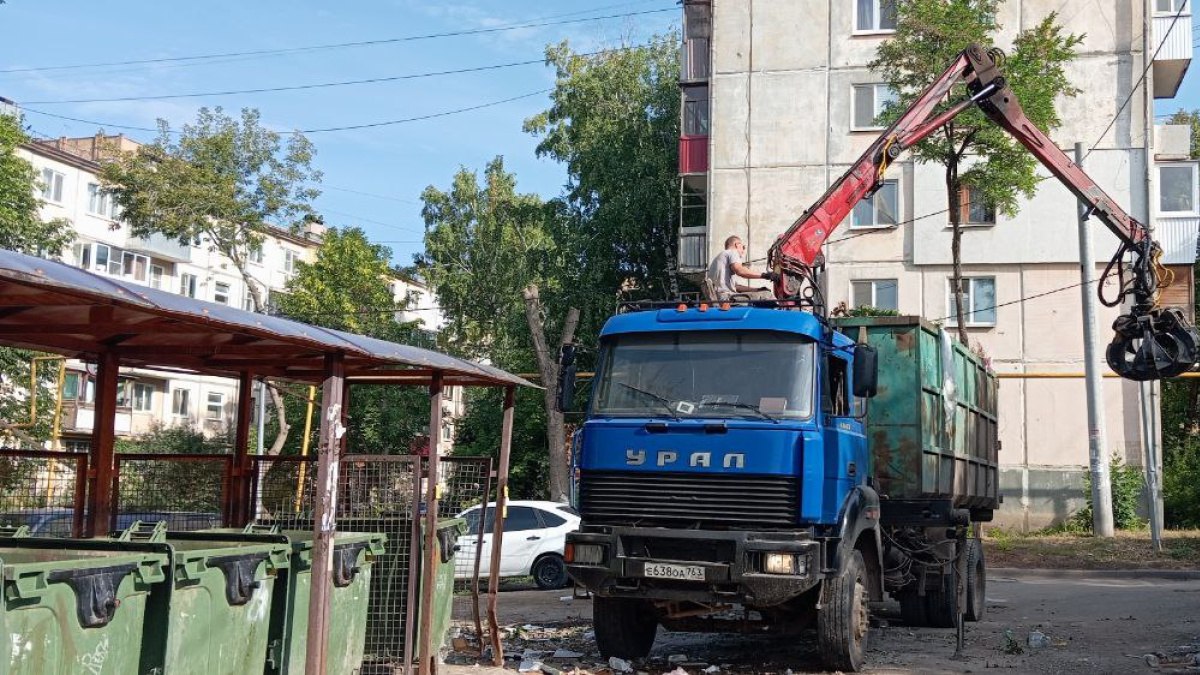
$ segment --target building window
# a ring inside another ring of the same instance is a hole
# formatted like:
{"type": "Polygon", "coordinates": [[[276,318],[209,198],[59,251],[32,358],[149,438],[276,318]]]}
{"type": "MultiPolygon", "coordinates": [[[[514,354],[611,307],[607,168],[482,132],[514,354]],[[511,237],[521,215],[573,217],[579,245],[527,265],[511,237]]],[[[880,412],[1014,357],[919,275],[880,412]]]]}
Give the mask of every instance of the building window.
{"type": "Polygon", "coordinates": [[[451,442],[453,439],[453,430],[452,426],[448,425],[443,425],[442,430],[442,440],[445,442],[451,442]]]}
{"type": "Polygon", "coordinates": [[[247,287],[243,300],[243,310],[248,311],[255,311],[254,299],[251,291],[247,287]]]}
{"type": "Polygon", "coordinates": [[[1156,0],[1156,12],[1161,13],[1167,13],[1174,14],[1182,12],[1184,6],[1187,0],[1156,0]]]}
{"type": "Polygon", "coordinates": [[[164,267],[157,265],[150,265],[150,287],[157,289],[161,289],[164,276],[164,267]]]}
{"type": "Polygon", "coordinates": [[[887,105],[896,101],[896,94],[888,85],[879,83],[853,85],[852,116],[852,130],[876,130],[884,128],[876,121],[885,110],[887,105]]]}
{"type": "Polygon", "coordinates": [[[111,195],[103,190],[100,185],[93,183],[88,183],[88,213],[105,218],[114,219],[116,214],[116,208],[111,195]]]}
{"type": "Polygon", "coordinates": [[[255,264],[262,264],[264,259],[263,246],[260,244],[256,246],[252,245],[248,248],[247,257],[248,262],[255,264]]]}
{"type": "Polygon", "coordinates": [[[708,85],[701,86],[685,87],[684,92],[683,125],[683,136],[705,136],[709,134],[709,112],[708,85]]]}
{"type": "Polygon", "coordinates": [[[190,416],[190,391],[186,389],[175,389],[172,393],[172,414],[176,416],[185,417],[190,416]]]}
{"type": "Polygon", "coordinates": [[[121,378],[118,382],[116,398],[116,406],[120,408],[128,407],[131,405],[132,385],[132,380],[125,378],[121,378]]]}
{"type": "Polygon", "coordinates": [[[196,274],[182,273],[180,276],[180,294],[192,298],[196,298],[197,280],[196,274]]]}
{"type": "Polygon", "coordinates": [[[852,227],[871,227],[878,228],[895,226],[898,222],[899,204],[898,180],[885,180],[880,184],[880,188],[874,195],[857,203],[852,212],[852,227]]]}
{"type": "Polygon", "coordinates": [[[153,393],[154,387],[150,384],[134,382],[133,387],[132,407],[134,411],[144,412],[148,412],[152,410],[153,393]]]}
{"type": "Polygon", "coordinates": [[[898,311],[898,279],[881,279],[879,280],[856,280],[851,282],[851,304],[853,308],[868,307],[885,310],[898,311]]]}
{"type": "Polygon", "coordinates": [[[46,200],[58,203],[61,203],[63,199],[63,186],[65,178],[64,174],[49,168],[44,168],[41,174],[41,197],[46,200]]]}
{"type": "Polygon", "coordinates": [[[284,265],[283,269],[285,272],[290,274],[295,272],[299,255],[294,250],[284,248],[284,265]]]}
{"type": "Polygon", "coordinates": [[[896,28],[896,0],[856,0],[856,17],[855,32],[862,33],[894,32],[896,28]]]}
{"type": "Polygon", "coordinates": [[[224,394],[219,392],[208,392],[206,402],[206,418],[212,420],[218,420],[223,418],[224,410],[224,394]]]}
{"type": "Polygon", "coordinates": [[[225,304],[229,304],[230,292],[230,284],[226,282],[215,282],[213,300],[218,303],[225,304]]]}
{"type": "Polygon", "coordinates": [[[1194,214],[1197,210],[1197,166],[1191,163],[1186,164],[1164,165],[1158,165],[1160,201],[1159,210],[1161,215],[1176,214],[1194,214]]]}
{"type": "MultiPolygon", "coordinates": [[[[995,281],[993,277],[964,277],[962,281],[963,287],[963,306],[967,316],[966,326],[994,326],[996,322],[996,308],[995,281]]],[[[958,325],[952,278],[947,282],[947,307],[948,325],[954,326],[958,325]]]]}
{"type": "Polygon", "coordinates": [[[712,8],[708,2],[684,3],[684,34],[683,61],[681,65],[682,80],[686,81],[705,80],[710,76],[710,51],[712,8]]]}
{"type": "Polygon", "coordinates": [[[960,191],[960,223],[968,225],[993,225],[996,221],[996,214],[994,206],[990,204],[981,191],[973,186],[967,185],[960,191]]]}
{"type": "Polygon", "coordinates": [[[149,273],[149,259],[147,256],[129,252],[123,252],[122,275],[127,278],[143,283],[147,282],[149,273]]]}

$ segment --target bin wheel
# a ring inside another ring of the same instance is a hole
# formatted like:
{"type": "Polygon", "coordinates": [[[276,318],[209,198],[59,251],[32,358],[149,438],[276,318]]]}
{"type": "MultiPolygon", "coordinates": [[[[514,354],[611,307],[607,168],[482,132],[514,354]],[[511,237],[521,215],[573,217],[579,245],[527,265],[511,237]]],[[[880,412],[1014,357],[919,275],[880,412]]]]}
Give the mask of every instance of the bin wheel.
{"type": "Polygon", "coordinates": [[[966,605],[964,618],[968,621],[977,622],[983,619],[986,612],[986,566],[982,541],[978,539],[969,539],[967,543],[966,605]]]}
{"type": "Polygon", "coordinates": [[[531,573],[537,586],[543,590],[563,588],[569,583],[569,579],[564,561],[560,556],[552,554],[543,557],[536,561],[532,569],[531,573]]]}
{"type": "Polygon", "coordinates": [[[869,626],[869,601],[865,565],[860,551],[855,550],[841,575],[826,580],[822,590],[821,607],[817,619],[817,636],[818,650],[825,667],[846,672],[857,672],[864,666],[866,642],[869,626]]]}
{"type": "Polygon", "coordinates": [[[614,656],[624,659],[642,658],[648,655],[655,640],[658,623],[656,611],[650,601],[638,599],[602,597],[593,595],[593,622],[597,646],[602,656],[606,658],[614,656]]]}

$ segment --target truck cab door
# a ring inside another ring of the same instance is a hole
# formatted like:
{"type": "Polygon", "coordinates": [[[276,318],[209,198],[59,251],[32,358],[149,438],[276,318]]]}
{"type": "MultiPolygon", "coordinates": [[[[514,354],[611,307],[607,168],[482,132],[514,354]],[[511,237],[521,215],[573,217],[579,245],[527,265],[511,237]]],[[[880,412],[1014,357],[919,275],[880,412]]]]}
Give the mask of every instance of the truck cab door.
{"type": "Polygon", "coordinates": [[[851,363],[842,351],[825,352],[821,370],[822,431],[825,455],[825,490],[824,512],[836,515],[845,497],[854,486],[864,482],[867,469],[866,443],[862,420],[854,418],[857,412],[856,402],[851,393],[851,363]]]}

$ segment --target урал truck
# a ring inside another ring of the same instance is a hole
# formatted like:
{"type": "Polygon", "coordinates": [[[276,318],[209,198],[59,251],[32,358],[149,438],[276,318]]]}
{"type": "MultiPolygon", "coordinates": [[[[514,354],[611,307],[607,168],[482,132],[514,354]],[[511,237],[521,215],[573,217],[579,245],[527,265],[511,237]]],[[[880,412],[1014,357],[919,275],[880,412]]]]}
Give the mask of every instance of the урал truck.
{"type": "MultiPolygon", "coordinates": [[[[890,160],[973,104],[1021,142],[1107,224],[1122,242],[1111,272],[1121,277],[1117,303],[1131,295],[1131,310],[1120,318],[1106,357],[1116,372],[1134,380],[1174,375],[1195,364],[1197,336],[1180,311],[1158,307],[1157,247],[1144,227],[1123,211],[1027,119],[998,72],[999,55],[971,46],[945,71],[830,190],[777,240],[771,251],[776,299],[714,298],[708,302],[644,304],[625,308],[604,325],[586,419],[575,436],[575,498],[583,526],[568,537],[565,556],[570,576],[593,594],[594,630],[604,656],[642,657],[650,651],[657,629],[792,634],[815,626],[818,650],[827,667],[851,672],[863,668],[870,602],[893,596],[908,624],[951,627],[984,615],[987,568],[977,524],[989,521],[998,505],[997,380],[980,358],[929,322],[913,317],[830,318],[820,292],[818,253],[832,231],[858,202],[876,189],[890,160]],[[951,105],[941,104],[954,85],[965,83],[969,97],[951,105]]],[[[562,354],[559,404],[565,407],[574,388],[573,348],[562,354]]]]}

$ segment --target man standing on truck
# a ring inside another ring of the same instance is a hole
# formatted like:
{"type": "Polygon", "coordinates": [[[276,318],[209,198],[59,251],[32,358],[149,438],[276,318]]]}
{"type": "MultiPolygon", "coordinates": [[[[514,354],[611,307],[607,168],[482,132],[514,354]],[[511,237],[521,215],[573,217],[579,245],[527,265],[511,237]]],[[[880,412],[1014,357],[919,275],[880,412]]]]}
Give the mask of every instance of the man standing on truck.
{"type": "Polygon", "coordinates": [[[728,300],[732,294],[745,294],[751,299],[770,299],[774,297],[772,290],[734,283],[734,275],[748,280],[759,279],[774,281],[778,278],[775,273],[769,271],[758,273],[751,270],[743,264],[745,245],[737,235],[732,235],[725,240],[724,250],[717,255],[709,265],[706,276],[719,300],[728,300]]]}

